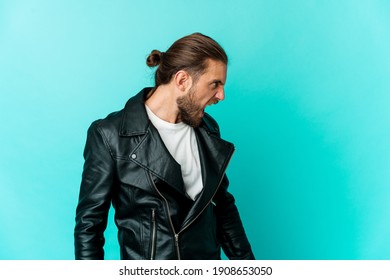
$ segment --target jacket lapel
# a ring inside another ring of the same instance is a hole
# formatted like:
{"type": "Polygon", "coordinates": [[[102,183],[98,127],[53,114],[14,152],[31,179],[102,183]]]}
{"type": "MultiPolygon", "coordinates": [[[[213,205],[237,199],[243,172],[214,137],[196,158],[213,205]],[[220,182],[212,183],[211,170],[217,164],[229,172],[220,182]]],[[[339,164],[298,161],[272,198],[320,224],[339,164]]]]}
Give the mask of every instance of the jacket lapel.
{"type": "Polygon", "coordinates": [[[183,178],[180,165],[174,160],[164,144],[156,128],[150,124],[147,133],[140,143],[133,151],[130,159],[140,166],[168,184],[184,195],[185,195],[183,178]]]}
{"type": "Polygon", "coordinates": [[[196,129],[197,141],[202,171],[203,189],[201,193],[186,217],[182,225],[182,229],[188,226],[204,209],[211,201],[216,192],[225,173],[228,164],[233,154],[234,150],[233,144],[221,139],[216,132],[211,131],[204,125],[196,129]]]}
{"type": "Polygon", "coordinates": [[[184,195],[185,195],[184,186],[180,165],[174,160],[164,144],[156,128],[153,126],[148,118],[144,104],[147,93],[152,89],[150,88],[145,88],[138,94],[130,99],[125,106],[121,129],[119,135],[123,137],[140,137],[140,140],[129,156],[129,159],[143,168],[146,172],[150,172],[155,176],[164,181],[171,186],[184,195]]]}

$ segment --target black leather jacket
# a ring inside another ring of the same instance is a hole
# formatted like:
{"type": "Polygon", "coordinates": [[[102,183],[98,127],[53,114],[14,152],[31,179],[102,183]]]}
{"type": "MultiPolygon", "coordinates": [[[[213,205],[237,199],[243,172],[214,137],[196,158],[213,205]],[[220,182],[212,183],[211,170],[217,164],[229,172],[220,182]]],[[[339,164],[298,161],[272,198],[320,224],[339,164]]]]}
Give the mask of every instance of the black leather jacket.
{"type": "Polygon", "coordinates": [[[168,152],[155,128],[148,119],[144,105],[145,97],[151,88],[146,88],[130,99],[123,110],[110,114],[104,119],[96,121],[89,128],[84,154],[85,161],[76,215],[75,238],[75,259],[103,259],[104,231],[106,227],[109,208],[111,203],[115,209],[115,221],[118,228],[118,236],[122,259],[220,259],[220,247],[230,259],[254,259],[253,254],[245,233],[232,195],[227,191],[228,181],[225,175],[225,170],[234,151],[234,146],[220,138],[218,125],[209,115],[205,114],[202,125],[195,129],[199,150],[204,188],[195,203],[186,196],[180,166],[168,152]]]}

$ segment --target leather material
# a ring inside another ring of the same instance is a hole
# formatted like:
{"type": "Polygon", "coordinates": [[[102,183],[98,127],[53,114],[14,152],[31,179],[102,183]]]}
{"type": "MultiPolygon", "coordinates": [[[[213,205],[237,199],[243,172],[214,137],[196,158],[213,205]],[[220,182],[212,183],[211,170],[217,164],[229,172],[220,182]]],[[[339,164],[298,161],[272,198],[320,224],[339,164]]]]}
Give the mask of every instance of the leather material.
{"type": "Polygon", "coordinates": [[[228,183],[225,171],[234,151],[234,145],[220,138],[218,124],[208,114],[204,115],[201,126],[195,129],[200,157],[204,188],[195,202],[189,199],[185,193],[180,166],[169,153],[156,130],[149,120],[144,105],[145,97],[152,88],[146,88],[130,99],[123,110],[110,114],[106,118],[93,122],[89,129],[84,154],[85,160],[76,215],[75,238],[75,259],[104,259],[104,232],[106,228],[108,213],[111,203],[115,209],[115,221],[118,228],[118,236],[122,259],[220,259],[221,246],[229,259],[255,259],[244,230],[232,195],[227,191],[228,183]]]}

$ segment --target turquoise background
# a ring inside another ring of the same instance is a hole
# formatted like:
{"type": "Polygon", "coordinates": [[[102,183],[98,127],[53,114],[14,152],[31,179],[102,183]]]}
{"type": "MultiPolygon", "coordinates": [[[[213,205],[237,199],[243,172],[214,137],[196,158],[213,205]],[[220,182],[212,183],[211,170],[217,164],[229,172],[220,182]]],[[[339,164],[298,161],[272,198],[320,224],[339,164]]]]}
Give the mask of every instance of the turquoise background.
{"type": "MultiPolygon", "coordinates": [[[[232,192],[236,199],[257,259],[390,259],[390,111],[390,2],[384,0],[356,1],[258,1],[159,1],[1,0],[0,8],[0,259],[73,259],[73,226],[83,162],[82,156],[87,128],[91,122],[123,107],[125,102],[143,87],[153,85],[153,72],[145,64],[146,55],[154,48],[165,50],[179,37],[199,31],[216,39],[227,51],[230,59],[225,101],[208,111],[219,121],[224,138],[235,143],[236,152],[228,169],[232,192]]],[[[107,231],[106,258],[119,259],[115,225],[111,222],[107,231]]]]}

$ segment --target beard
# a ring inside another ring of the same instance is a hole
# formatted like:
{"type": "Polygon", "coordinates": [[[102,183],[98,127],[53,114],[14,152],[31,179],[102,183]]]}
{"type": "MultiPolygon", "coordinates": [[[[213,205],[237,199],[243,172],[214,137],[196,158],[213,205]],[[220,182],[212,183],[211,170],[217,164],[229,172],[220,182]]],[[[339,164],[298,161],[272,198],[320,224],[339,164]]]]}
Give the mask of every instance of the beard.
{"type": "Polygon", "coordinates": [[[190,126],[195,128],[200,126],[204,112],[204,108],[195,102],[194,98],[195,92],[195,91],[194,87],[191,87],[188,93],[184,96],[177,98],[177,103],[179,111],[179,119],[184,123],[190,126]]]}

